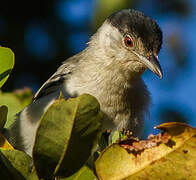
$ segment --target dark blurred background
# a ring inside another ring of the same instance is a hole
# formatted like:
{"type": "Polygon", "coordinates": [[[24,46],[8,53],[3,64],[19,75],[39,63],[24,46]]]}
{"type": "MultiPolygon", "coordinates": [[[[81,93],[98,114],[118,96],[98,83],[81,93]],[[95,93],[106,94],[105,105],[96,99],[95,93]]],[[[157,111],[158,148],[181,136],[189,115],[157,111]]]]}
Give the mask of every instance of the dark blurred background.
{"type": "Polygon", "coordinates": [[[196,0],[91,0],[47,0],[37,1],[33,0],[23,1],[8,1],[1,1],[0,14],[0,45],[11,48],[15,54],[15,67],[9,79],[2,89],[5,91],[11,91],[28,86],[32,88],[33,92],[36,92],[42,83],[48,79],[56,70],[65,59],[79,52],[85,48],[89,38],[96,30],[106,17],[115,11],[125,8],[132,8],[143,11],[146,14],[157,20],[163,31],[164,39],[162,49],[159,56],[163,70],[163,79],[161,80],[149,71],[144,74],[144,78],[152,95],[153,102],[151,109],[150,116],[146,121],[146,134],[154,132],[153,126],[168,121],[173,121],[186,122],[192,126],[196,126],[196,92],[195,94],[196,86],[196,44],[196,0]]]}

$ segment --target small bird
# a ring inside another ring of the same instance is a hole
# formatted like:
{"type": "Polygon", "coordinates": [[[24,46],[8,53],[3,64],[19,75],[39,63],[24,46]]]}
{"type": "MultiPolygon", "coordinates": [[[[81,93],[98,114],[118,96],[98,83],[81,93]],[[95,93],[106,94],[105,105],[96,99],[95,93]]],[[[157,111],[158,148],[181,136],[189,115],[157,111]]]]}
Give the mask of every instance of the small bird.
{"type": "Polygon", "coordinates": [[[130,9],[124,9],[109,16],[103,23],[87,44],[86,49],[63,62],[56,72],[44,83],[35,95],[32,103],[19,113],[16,120],[9,131],[9,137],[14,140],[15,148],[25,151],[27,154],[32,155],[32,150],[36,132],[41,116],[48,108],[59,96],[61,91],[65,98],[74,97],[86,93],[90,94],[97,98],[100,104],[101,110],[104,114],[103,129],[119,130],[123,128],[131,130],[136,136],[141,135],[144,125],[144,119],[150,104],[150,97],[149,92],[140,75],[148,68],[162,79],[162,71],[159,63],[158,56],[162,43],[162,31],[156,22],[149,17],[138,11],[130,9]]]}

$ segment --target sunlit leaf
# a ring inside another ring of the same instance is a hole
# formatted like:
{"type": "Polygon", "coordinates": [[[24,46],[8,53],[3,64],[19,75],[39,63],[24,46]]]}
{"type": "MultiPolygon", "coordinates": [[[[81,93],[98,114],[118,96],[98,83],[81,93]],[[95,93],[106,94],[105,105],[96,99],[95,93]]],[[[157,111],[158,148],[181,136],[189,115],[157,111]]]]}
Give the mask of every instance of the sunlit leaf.
{"type": "Polygon", "coordinates": [[[5,82],[9,76],[9,75],[11,72],[14,66],[14,54],[11,50],[11,49],[3,47],[0,47],[0,89],[5,82]]]}
{"type": "Polygon", "coordinates": [[[96,163],[96,171],[99,178],[103,180],[118,179],[127,179],[132,180],[150,179],[160,179],[194,179],[196,176],[195,166],[196,162],[196,129],[181,123],[166,123],[156,127],[165,131],[163,132],[165,133],[155,136],[152,138],[145,141],[141,141],[133,143],[120,145],[118,144],[114,144],[105,149],[97,160],[96,163]]]}
{"type": "Polygon", "coordinates": [[[0,148],[8,150],[13,150],[14,148],[12,146],[7,140],[1,133],[0,131],[0,148]]]}
{"type": "Polygon", "coordinates": [[[117,141],[118,139],[119,141],[120,136],[118,131],[115,131],[112,136],[112,143],[116,143],[117,141]]]}
{"type": "Polygon", "coordinates": [[[73,175],[67,178],[61,178],[58,180],[97,180],[97,178],[94,174],[93,171],[86,166],[83,166],[80,170],[73,175]]]}
{"type": "Polygon", "coordinates": [[[4,127],[7,128],[13,123],[15,119],[15,115],[22,110],[31,102],[32,96],[32,91],[31,91],[28,89],[21,89],[23,90],[18,90],[12,93],[6,93],[0,92],[0,106],[2,105],[6,105],[8,107],[9,111],[8,110],[7,120],[4,127]]]}

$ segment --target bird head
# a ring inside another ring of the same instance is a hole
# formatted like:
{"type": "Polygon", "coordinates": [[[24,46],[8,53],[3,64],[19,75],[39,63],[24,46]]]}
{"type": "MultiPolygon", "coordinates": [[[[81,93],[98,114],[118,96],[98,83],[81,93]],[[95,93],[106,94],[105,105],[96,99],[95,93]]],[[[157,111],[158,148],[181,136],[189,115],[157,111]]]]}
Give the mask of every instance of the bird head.
{"type": "Polygon", "coordinates": [[[162,34],[161,30],[156,22],[149,17],[138,11],[129,9],[125,9],[118,12],[114,13],[107,18],[96,34],[96,37],[98,37],[98,44],[101,48],[105,55],[112,61],[111,64],[117,64],[121,67],[128,69],[132,72],[139,73],[143,73],[147,69],[149,69],[161,78],[162,78],[162,71],[161,67],[159,63],[158,54],[160,50],[162,43],[162,34]]]}

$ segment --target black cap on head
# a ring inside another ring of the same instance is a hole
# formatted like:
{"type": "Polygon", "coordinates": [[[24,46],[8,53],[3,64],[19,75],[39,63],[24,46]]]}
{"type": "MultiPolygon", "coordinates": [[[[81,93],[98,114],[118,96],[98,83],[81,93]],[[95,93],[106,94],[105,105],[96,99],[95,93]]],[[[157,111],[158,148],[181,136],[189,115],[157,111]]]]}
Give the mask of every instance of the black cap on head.
{"type": "Polygon", "coordinates": [[[115,27],[123,34],[128,33],[133,34],[137,37],[140,37],[147,51],[152,51],[158,53],[160,50],[162,43],[162,32],[160,28],[156,22],[149,17],[138,11],[130,9],[125,9],[118,12],[114,13],[107,18],[108,23],[109,22],[115,27]]]}

